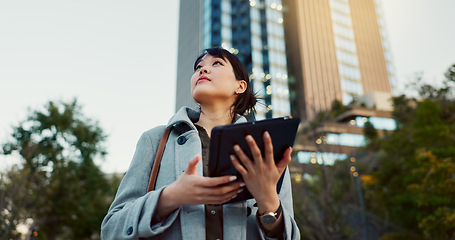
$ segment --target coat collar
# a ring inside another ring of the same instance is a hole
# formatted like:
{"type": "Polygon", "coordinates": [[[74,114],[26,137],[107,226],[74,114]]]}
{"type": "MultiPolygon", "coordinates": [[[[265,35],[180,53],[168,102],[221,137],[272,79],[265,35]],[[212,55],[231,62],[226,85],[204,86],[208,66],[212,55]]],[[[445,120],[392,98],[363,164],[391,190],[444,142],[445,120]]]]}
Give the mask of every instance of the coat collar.
{"type": "MultiPolygon", "coordinates": [[[[193,129],[196,130],[194,123],[198,121],[200,116],[200,111],[187,107],[183,107],[179,109],[169,121],[166,127],[168,128],[177,124],[184,123],[188,125],[193,129]]],[[[236,114],[235,118],[234,123],[240,123],[247,122],[247,120],[244,116],[237,114],[236,114]]]]}

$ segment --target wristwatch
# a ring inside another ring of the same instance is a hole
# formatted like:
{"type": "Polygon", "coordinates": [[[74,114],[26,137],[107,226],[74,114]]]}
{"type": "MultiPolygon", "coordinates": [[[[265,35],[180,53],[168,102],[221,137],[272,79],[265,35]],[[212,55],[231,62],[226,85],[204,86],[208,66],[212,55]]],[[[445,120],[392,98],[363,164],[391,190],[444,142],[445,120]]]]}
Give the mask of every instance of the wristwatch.
{"type": "Polygon", "coordinates": [[[263,223],[266,224],[271,224],[276,222],[280,216],[282,212],[282,208],[281,201],[279,207],[276,212],[265,212],[265,213],[261,215],[257,214],[258,219],[263,223]]]}

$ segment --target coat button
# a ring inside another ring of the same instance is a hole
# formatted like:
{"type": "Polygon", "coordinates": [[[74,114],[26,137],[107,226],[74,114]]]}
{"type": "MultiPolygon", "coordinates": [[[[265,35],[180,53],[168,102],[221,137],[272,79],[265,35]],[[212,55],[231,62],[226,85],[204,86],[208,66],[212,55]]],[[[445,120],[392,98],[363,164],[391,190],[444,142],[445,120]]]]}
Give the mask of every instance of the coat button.
{"type": "Polygon", "coordinates": [[[129,227],[126,232],[128,234],[126,235],[131,235],[133,232],[133,227],[129,227]]]}
{"type": "Polygon", "coordinates": [[[180,145],[183,145],[187,140],[187,138],[183,136],[181,136],[177,139],[177,143],[180,145]]]}

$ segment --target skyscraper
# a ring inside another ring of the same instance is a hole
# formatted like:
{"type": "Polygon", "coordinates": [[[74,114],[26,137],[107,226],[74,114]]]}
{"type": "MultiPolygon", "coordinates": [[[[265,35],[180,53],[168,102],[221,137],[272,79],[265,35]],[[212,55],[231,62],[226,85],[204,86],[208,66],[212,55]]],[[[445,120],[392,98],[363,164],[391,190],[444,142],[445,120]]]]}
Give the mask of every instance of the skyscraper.
{"type": "Polygon", "coordinates": [[[383,15],[379,0],[284,0],[285,13],[284,18],[285,25],[287,54],[291,81],[294,85],[291,102],[294,115],[300,115],[303,119],[312,120],[317,112],[330,110],[334,100],[338,100],[347,105],[354,99],[373,92],[389,93],[395,93],[396,79],[386,32],[383,19],[383,15]]]}
{"type": "Polygon", "coordinates": [[[393,130],[397,127],[391,116],[391,105],[390,101],[391,93],[395,93],[396,80],[381,7],[379,0],[283,0],[286,44],[291,94],[292,115],[299,116],[306,122],[313,120],[317,117],[318,112],[330,111],[336,99],[346,106],[354,100],[364,103],[365,107],[353,106],[329,121],[319,122],[318,127],[308,127],[303,129],[294,147],[297,153],[298,162],[306,163],[332,164],[337,160],[345,159],[367,143],[364,133],[364,126],[368,121],[381,135],[393,130]]]}
{"type": "Polygon", "coordinates": [[[215,46],[221,46],[235,54],[247,67],[254,90],[264,101],[258,105],[258,119],[290,115],[301,117],[304,122],[312,121],[318,112],[331,110],[334,99],[347,105],[356,99],[364,103],[366,107],[353,107],[337,117],[330,123],[323,123],[309,135],[300,134],[294,147],[300,163],[328,163],[345,158],[367,143],[363,133],[363,127],[367,121],[382,133],[396,129],[395,121],[391,117],[391,105],[388,99],[395,92],[396,80],[381,7],[379,0],[199,0],[191,1],[181,1],[179,40],[176,109],[193,102],[190,92],[190,77],[193,72],[193,62],[203,49],[215,46]]]}
{"type": "Polygon", "coordinates": [[[262,100],[257,106],[257,119],[269,118],[280,116],[287,116],[291,114],[289,97],[288,76],[283,19],[283,8],[281,0],[252,0],[248,1],[226,0],[193,0],[193,1],[180,1],[179,41],[176,104],[177,109],[184,105],[195,105],[190,93],[189,79],[193,71],[192,65],[197,56],[206,48],[220,46],[235,54],[245,65],[250,75],[250,79],[254,90],[262,100]]]}

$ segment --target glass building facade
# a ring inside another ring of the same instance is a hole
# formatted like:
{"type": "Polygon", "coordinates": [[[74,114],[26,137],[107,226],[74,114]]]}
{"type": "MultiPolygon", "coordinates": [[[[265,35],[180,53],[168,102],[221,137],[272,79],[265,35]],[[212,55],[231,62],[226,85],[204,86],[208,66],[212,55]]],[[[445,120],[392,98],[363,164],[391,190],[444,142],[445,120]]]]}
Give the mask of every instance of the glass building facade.
{"type": "Polygon", "coordinates": [[[333,29],[337,63],[339,72],[342,95],[342,103],[346,105],[352,102],[354,97],[360,97],[363,93],[363,88],[361,80],[361,76],[359,66],[359,61],[357,55],[355,39],[349,4],[348,0],[330,0],[329,3],[333,29]]]}
{"type": "Polygon", "coordinates": [[[330,111],[335,100],[341,101],[345,106],[372,92],[391,93],[396,93],[396,81],[390,48],[387,37],[382,8],[379,0],[307,0],[303,1],[289,0],[282,0],[287,10],[284,15],[287,47],[288,52],[289,78],[295,79],[296,98],[293,87],[291,97],[292,110],[303,119],[311,121],[317,116],[318,112],[330,111]]]}
{"type": "Polygon", "coordinates": [[[387,71],[388,74],[391,87],[391,91],[393,95],[398,95],[398,90],[397,88],[398,84],[395,71],[395,66],[393,62],[393,58],[392,56],[391,49],[385,24],[384,19],[384,15],[382,6],[380,0],[374,0],[375,8],[376,13],[378,17],[378,22],[381,39],[381,43],[383,48],[387,71]]]}
{"type": "MultiPolygon", "coordinates": [[[[354,97],[359,97],[364,94],[361,74],[359,66],[359,61],[356,48],[356,42],[351,15],[350,0],[329,0],[335,44],[336,49],[336,53],[342,93],[342,100],[343,104],[348,104],[353,101],[354,97]]],[[[374,0],[374,7],[377,17],[377,22],[379,27],[380,39],[383,50],[384,58],[386,62],[386,67],[392,94],[396,94],[397,81],[395,76],[394,67],[391,54],[390,45],[388,41],[384,20],[382,8],[380,0],[374,0]]]]}

